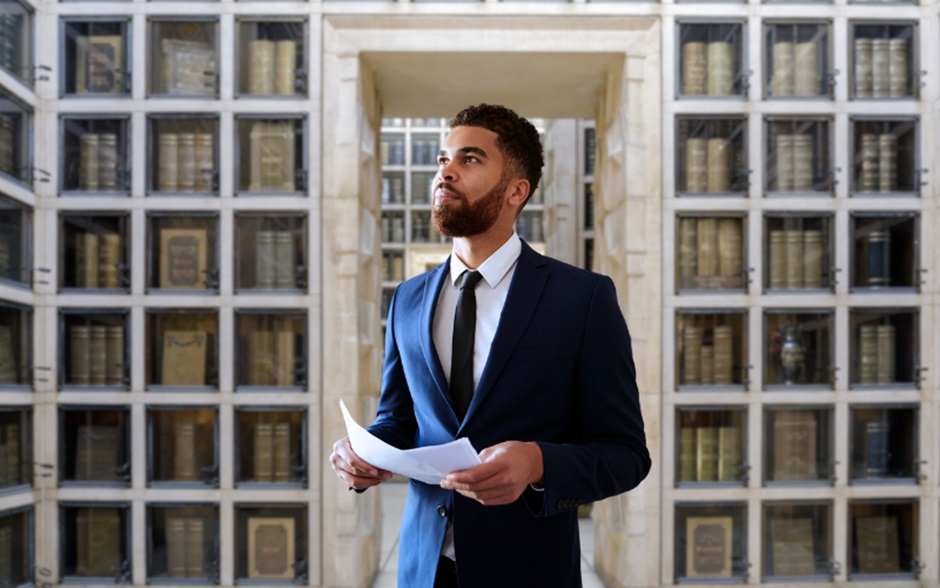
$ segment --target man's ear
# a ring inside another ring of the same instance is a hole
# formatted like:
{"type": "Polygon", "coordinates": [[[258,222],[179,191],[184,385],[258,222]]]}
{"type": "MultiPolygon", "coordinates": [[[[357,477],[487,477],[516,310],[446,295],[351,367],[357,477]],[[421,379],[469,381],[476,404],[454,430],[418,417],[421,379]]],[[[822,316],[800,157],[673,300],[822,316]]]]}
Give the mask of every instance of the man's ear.
{"type": "Polygon", "coordinates": [[[521,179],[514,179],[510,184],[509,204],[517,207],[521,207],[529,196],[530,184],[528,180],[519,178],[521,179]]]}

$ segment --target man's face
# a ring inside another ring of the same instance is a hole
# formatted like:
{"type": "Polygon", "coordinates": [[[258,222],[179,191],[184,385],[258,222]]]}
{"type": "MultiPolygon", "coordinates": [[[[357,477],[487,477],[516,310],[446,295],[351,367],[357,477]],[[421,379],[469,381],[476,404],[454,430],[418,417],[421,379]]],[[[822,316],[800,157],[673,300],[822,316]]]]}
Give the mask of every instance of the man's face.
{"type": "Polygon", "coordinates": [[[504,159],[496,144],[497,134],[481,127],[459,126],[452,129],[444,140],[438,160],[439,168],[434,181],[432,219],[438,232],[447,237],[471,237],[487,232],[502,216],[510,219],[514,216],[510,210],[508,218],[504,213],[508,205],[505,198],[510,179],[504,172],[504,159]]]}

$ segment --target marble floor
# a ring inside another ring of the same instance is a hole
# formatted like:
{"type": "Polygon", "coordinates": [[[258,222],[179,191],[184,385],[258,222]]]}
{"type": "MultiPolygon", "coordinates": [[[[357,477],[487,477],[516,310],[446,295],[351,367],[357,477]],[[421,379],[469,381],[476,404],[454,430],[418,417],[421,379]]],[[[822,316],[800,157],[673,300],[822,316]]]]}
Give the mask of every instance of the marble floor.
{"type": "MultiPolygon", "coordinates": [[[[407,492],[407,483],[390,482],[380,486],[382,497],[384,517],[382,532],[382,549],[380,570],[373,583],[371,588],[397,588],[398,535],[407,492]]],[[[593,547],[593,520],[580,518],[582,554],[581,568],[584,588],[605,588],[605,584],[600,579],[593,569],[594,554],[593,547]]]]}

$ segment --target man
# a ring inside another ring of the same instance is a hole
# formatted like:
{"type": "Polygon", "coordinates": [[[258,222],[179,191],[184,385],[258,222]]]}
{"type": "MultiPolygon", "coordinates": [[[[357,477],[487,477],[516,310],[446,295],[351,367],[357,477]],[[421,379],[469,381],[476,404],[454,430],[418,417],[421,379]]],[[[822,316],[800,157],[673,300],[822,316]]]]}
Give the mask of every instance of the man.
{"type": "MultiPolygon", "coordinates": [[[[507,108],[483,104],[465,109],[453,119],[439,156],[433,194],[433,222],[440,233],[453,239],[453,253],[442,266],[406,282],[396,290],[388,315],[383,382],[376,420],[368,430],[391,445],[404,449],[440,444],[466,436],[480,453],[482,464],[447,476],[438,487],[411,480],[400,540],[399,587],[519,588],[581,586],[577,506],[628,491],[641,482],[651,467],[638,400],[630,338],[610,279],[560,263],[535,252],[513,232],[514,220],[539,183],[544,157],[536,128],[507,108]]],[[[336,443],[330,461],[340,479],[358,492],[388,480],[392,474],[362,461],[344,438],[336,443]]]]}

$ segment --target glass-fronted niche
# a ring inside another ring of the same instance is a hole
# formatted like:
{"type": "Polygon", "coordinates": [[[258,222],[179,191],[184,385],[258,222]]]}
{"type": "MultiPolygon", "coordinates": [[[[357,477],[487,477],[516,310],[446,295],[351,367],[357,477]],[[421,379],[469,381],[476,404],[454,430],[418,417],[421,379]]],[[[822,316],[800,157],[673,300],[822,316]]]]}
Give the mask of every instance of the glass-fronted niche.
{"type": "Polygon", "coordinates": [[[677,93],[679,97],[720,96],[742,96],[746,90],[746,72],[743,66],[744,58],[744,25],[739,22],[680,22],[678,38],[680,61],[680,83],[677,93]]]}
{"type": "Polygon", "coordinates": [[[849,23],[851,45],[849,49],[852,77],[851,96],[856,99],[913,98],[917,96],[919,87],[919,76],[917,62],[917,25],[911,22],[891,23],[877,22],[853,21],[849,23]]]}
{"type": "Polygon", "coordinates": [[[32,283],[32,258],[33,254],[32,245],[32,210],[18,201],[0,194],[0,280],[6,280],[28,286],[32,283]]]}
{"type": "Polygon", "coordinates": [[[834,313],[832,309],[766,310],[764,316],[765,341],[764,378],[764,388],[770,390],[792,390],[794,386],[831,389],[834,384],[834,340],[833,333],[834,313]]]}
{"type": "Polygon", "coordinates": [[[203,583],[217,584],[219,580],[219,510],[216,504],[189,504],[153,503],[147,505],[148,531],[148,561],[147,566],[148,584],[172,584],[187,580],[203,583]]]}
{"type": "Polygon", "coordinates": [[[96,212],[92,213],[61,213],[60,220],[60,246],[59,282],[62,289],[114,289],[128,292],[130,284],[129,260],[129,215],[125,213],[96,212]]]}
{"type": "Polygon", "coordinates": [[[739,582],[743,581],[748,572],[747,543],[747,506],[742,503],[717,503],[699,504],[677,503],[675,517],[675,578],[681,582],[687,580],[700,582],[730,580],[734,578],[739,582]]]}
{"type": "Polygon", "coordinates": [[[181,193],[188,195],[194,193],[213,194],[218,192],[218,118],[213,115],[152,115],[149,121],[149,168],[148,193],[170,194],[181,193]]]}
{"type": "Polygon", "coordinates": [[[766,486],[823,483],[830,484],[834,479],[833,409],[827,406],[783,406],[764,408],[764,465],[763,478],[766,486]]]}
{"type": "Polygon", "coordinates": [[[306,315],[305,311],[254,311],[242,310],[236,312],[237,352],[236,356],[237,388],[244,389],[268,388],[305,390],[307,381],[307,342],[306,315]]]}
{"type": "Polygon", "coordinates": [[[306,153],[306,124],[304,116],[286,117],[254,117],[238,116],[235,121],[238,130],[237,187],[238,192],[288,194],[303,193],[306,189],[307,180],[306,153]]]}
{"type": "Polygon", "coordinates": [[[919,313],[917,309],[903,308],[858,308],[850,310],[850,352],[851,362],[850,383],[854,389],[863,389],[872,387],[907,388],[918,386],[920,379],[919,337],[919,313]]]}
{"type": "Polygon", "coordinates": [[[65,18],[62,22],[62,43],[60,57],[62,79],[59,84],[63,95],[102,96],[129,95],[131,90],[130,77],[129,28],[130,20],[126,18],[65,18]]]}
{"type": "Polygon", "coordinates": [[[680,213],[676,220],[678,262],[675,269],[676,290],[680,292],[684,290],[743,290],[745,286],[746,250],[745,246],[746,218],[742,215],[694,215],[690,213],[680,213]]]}
{"type": "Polygon", "coordinates": [[[849,580],[873,578],[886,580],[892,576],[900,578],[911,578],[920,573],[919,524],[919,503],[911,500],[892,501],[854,501],[849,503],[850,524],[848,541],[849,549],[849,580]]]}
{"type": "Polygon", "coordinates": [[[189,407],[152,407],[147,410],[148,424],[148,479],[151,486],[166,485],[200,485],[218,487],[218,410],[213,408],[189,407]]]}
{"type": "MultiPolygon", "coordinates": [[[[404,133],[383,133],[380,140],[381,165],[386,166],[403,166],[407,164],[411,166],[427,166],[436,168],[438,155],[440,148],[440,130],[428,131],[417,130],[406,136],[404,133]],[[406,162],[406,153],[409,158],[406,162]]],[[[432,175],[435,170],[426,170],[431,171],[432,175]]]]}
{"type": "MultiPolygon", "coordinates": [[[[32,485],[33,468],[32,449],[33,444],[32,427],[32,410],[28,408],[6,407],[0,409],[0,492],[13,488],[32,485]]],[[[0,556],[4,553],[2,549],[2,523],[0,523],[0,556]]],[[[0,565],[0,583],[3,579],[3,567],[0,565]]]]}
{"type": "Polygon", "coordinates": [[[746,482],[748,467],[745,462],[747,433],[746,425],[747,417],[746,409],[735,407],[718,409],[702,407],[684,407],[676,411],[678,437],[677,442],[676,485],[680,487],[700,485],[710,483],[729,483],[738,487],[746,482]]]}
{"type": "Polygon", "coordinates": [[[31,584],[34,559],[34,511],[32,507],[6,511],[0,514],[0,553],[6,565],[0,567],[0,583],[6,586],[22,586],[31,584]]]}
{"type": "Polygon", "coordinates": [[[405,278],[405,252],[401,250],[395,250],[383,249],[383,280],[387,282],[402,282],[405,278]]]}
{"type": "Polygon", "coordinates": [[[129,486],[131,474],[130,465],[130,408],[123,406],[60,406],[59,450],[60,466],[59,470],[60,482],[65,485],[129,486]]]}
{"type": "Polygon", "coordinates": [[[916,118],[877,119],[856,117],[852,119],[852,138],[854,170],[852,177],[852,196],[878,195],[916,196],[920,193],[922,170],[919,163],[918,142],[918,122],[916,118]]]}
{"type": "Polygon", "coordinates": [[[240,66],[236,69],[238,93],[243,95],[260,96],[296,96],[306,94],[306,19],[264,20],[238,19],[238,36],[236,44],[240,66]]]}
{"type": "Polygon", "coordinates": [[[163,309],[149,309],[147,313],[146,359],[145,366],[146,370],[145,383],[149,389],[215,389],[218,385],[218,311],[163,309]]]}
{"type": "Polygon", "coordinates": [[[892,405],[888,406],[851,406],[850,449],[851,453],[850,478],[853,484],[887,482],[913,483],[919,479],[919,411],[916,406],[892,405]]]}
{"type": "Polygon", "coordinates": [[[764,287],[766,291],[808,291],[833,288],[835,269],[833,265],[834,245],[833,219],[831,214],[824,215],[801,213],[770,213],[765,216],[764,247],[765,256],[764,287]]]}
{"type": "Polygon", "coordinates": [[[541,243],[545,241],[545,234],[543,218],[543,212],[540,210],[523,210],[517,218],[515,225],[515,229],[520,238],[530,243],[541,243]]]}
{"type": "Polygon", "coordinates": [[[679,195],[701,194],[742,196],[746,194],[748,186],[747,129],[746,120],[742,117],[678,117],[677,122],[677,167],[676,184],[679,195]]]}
{"type": "Polygon", "coordinates": [[[249,290],[306,290],[308,277],[307,260],[308,222],[306,214],[269,212],[261,213],[235,212],[236,270],[236,291],[249,290]]]}
{"type": "Polygon", "coordinates": [[[678,391],[721,388],[733,390],[743,390],[747,380],[747,311],[736,310],[681,310],[676,312],[676,355],[675,359],[677,387],[678,391]]]}
{"type": "Polygon", "coordinates": [[[765,24],[764,69],[766,73],[765,84],[765,96],[769,98],[830,98],[832,79],[830,72],[830,23],[826,22],[769,22],[765,24]]]}
{"type": "Polygon", "coordinates": [[[308,518],[308,506],[301,504],[283,504],[273,505],[235,504],[236,523],[235,534],[235,577],[240,581],[261,583],[280,582],[299,584],[306,583],[308,566],[307,554],[308,548],[307,522],[308,518]]]}
{"type": "Polygon", "coordinates": [[[307,479],[307,412],[302,406],[285,408],[253,409],[240,409],[236,411],[236,437],[239,441],[237,448],[237,481],[239,487],[276,484],[305,487],[307,479]]]}
{"type": "Polygon", "coordinates": [[[774,503],[763,504],[763,575],[766,581],[774,582],[814,580],[827,583],[835,571],[831,563],[833,559],[832,503],[789,502],[783,503],[774,503]]]}
{"type": "Polygon", "coordinates": [[[877,290],[886,288],[915,290],[919,289],[921,278],[918,216],[914,213],[877,213],[856,213],[850,216],[850,231],[852,236],[850,286],[854,291],[877,290]]]}
{"type": "Polygon", "coordinates": [[[831,195],[833,183],[832,178],[830,134],[830,120],[826,118],[786,118],[768,117],[765,122],[766,138],[766,184],[765,188],[769,195],[831,195]]]}
{"type": "Polygon", "coordinates": [[[61,131],[60,144],[62,149],[60,180],[62,194],[74,192],[126,196],[130,193],[129,134],[130,122],[129,116],[86,116],[66,115],[61,118],[61,131]]]}
{"type": "Polygon", "coordinates": [[[161,17],[150,19],[150,62],[149,93],[154,95],[218,97],[218,19],[189,19],[161,17]]]}
{"type": "Polygon", "coordinates": [[[60,312],[60,340],[62,347],[60,355],[64,369],[59,370],[62,390],[86,390],[90,388],[124,390],[129,387],[129,361],[128,313],[107,310],[65,309],[60,312]]]}
{"type": "Polygon", "coordinates": [[[33,37],[34,31],[33,18],[34,14],[29,5],[18,0],[0,0],[0,37],[3,41],[0,45],[0,67],[27,84],[32,86],[33,37]]]}
{"type": "Polygon", "coordinates": [[[216,214],[207,213],[199,215],[191,214],[152,214],[148,216],[148,289],[195,291],[210,290],[217,291],[219,262],[217,245],[219,220],[216,214]]]}
{"type": "Polygon", "coordinates": [[[0,88],[0,175],[5,175],[24,184],[31,184],[32,162],[31,152],[32,126],[32,112],[30,108],[21,102],[11,94],[0,88]]]}
{"type": "Polygon", "coordinates": [[[383,210],[380,223],[380,227],[382,242],[388,244],[406,244],[406,237],[409,243],[443,243],[448,240],[436,232],[433,226],[430,209],[426,210],[412,210],[409,215],[403,210],[383,210]]]}
{"type": "Polygon", "coordinates": [[[131,581],[130,524],[130,505],[126,503],[61,503],[60,510],[61,532],[60,571],[63,583],[74,582],[78,579],[97,578],[103,582],[125,584],[131,581]]]}
{"type": "Polygon", "coordinates": [[[32,324],[33,312],[31,308],[0,301],[0,389],[30,390],[32,386],[32,324]]]}

